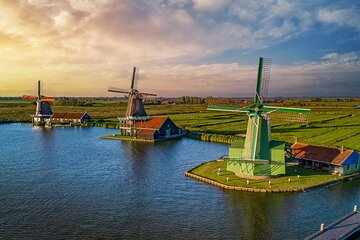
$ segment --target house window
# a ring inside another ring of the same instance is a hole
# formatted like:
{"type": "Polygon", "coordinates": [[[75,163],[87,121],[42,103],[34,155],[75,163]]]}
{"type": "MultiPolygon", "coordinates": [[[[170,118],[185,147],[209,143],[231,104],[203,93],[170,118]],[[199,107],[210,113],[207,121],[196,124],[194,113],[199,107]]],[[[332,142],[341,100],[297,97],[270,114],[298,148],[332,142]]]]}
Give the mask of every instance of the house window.
{"type": "Polygon", "coordinates": [[[347,170],[350,170],[350,165],[347,165],[347,170]]]}

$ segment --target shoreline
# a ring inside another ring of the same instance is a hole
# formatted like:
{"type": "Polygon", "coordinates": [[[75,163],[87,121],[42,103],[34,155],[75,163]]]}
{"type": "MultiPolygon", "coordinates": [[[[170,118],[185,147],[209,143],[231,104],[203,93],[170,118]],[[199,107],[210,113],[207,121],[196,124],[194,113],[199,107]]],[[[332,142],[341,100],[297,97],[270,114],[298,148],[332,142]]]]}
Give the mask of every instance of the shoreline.
{"type": "Polygon", "coordinates": [[[179,139],[185,136],[186,136],[186,134],[174,135],[176,136],[160,139],[156,139],[152,140],[148,139],[143,139],[132,137],[127,136],[123,136],[116,134],[112,134],[114,135],[103,136],[99,137],[102,139],[115,140],[135,141],[136,142],[150,142],[148,143],[161,142],[170,140],[174,140],[179,139]]]}
{"type": "MultiPolygon", "coordinates": [[[[217,160],[207,162],[201,163],[201,164],[192,168],[184,173],[185,176],[189,177],[202,182],[224,189],[230,190],[250,192],[265,193],[274,193],[297,192],[305,192],[321,188],[332,186],[341,183],[345,181],[350,181],[355,180],[360,178],[360,173],[351,174],[351,175],[344,176],[338,179],[329,181],[322,183],[308,186],[304,187],[294,188],[277,188],[271,189],[265,188],[247,187],[230,185],[222,183],[213,179],[212,179],[190,172],[210,162],[217,161],[217,160]]],[[[245,179],[246,178],[240,178],[245,179]]]]}
{"type": "MultiPolygon", "coordinates": [[[[229,145],[235,139],[244,139],[243,135],[237,136],[239,135],[230,135],[218,134],[206,133],[194,131],[186,130],[186,134],[183,134],[183,137],[199,140],[205,142],[209,142],[225,144],[229,145]]],[[[91,123],[78,124],[74,125],[66,124],[58,124],[50,126],[52,127],[101,127],[109,129],[118,129],[118,127],[112,122],[102,122],[98,123],[94,122],[89,122],[91,123]]],[[[0,120],[0,124],[22,123],[23,124],[32,124],[32,122],[31,121],[11,120],[0,120]]],[[[144,140],[144,142],[151,142],[151,140],[148,141],[144,140]]],[[[112,139],[115,140],[119,140],[117,137],[116,139],[112,139]]],[[[110,136],[109,138],[105,138],[107,139],[111,139],[110,136]]],[[[124,140],[130,140],[128,139],[121,139],[124,140]]]]}

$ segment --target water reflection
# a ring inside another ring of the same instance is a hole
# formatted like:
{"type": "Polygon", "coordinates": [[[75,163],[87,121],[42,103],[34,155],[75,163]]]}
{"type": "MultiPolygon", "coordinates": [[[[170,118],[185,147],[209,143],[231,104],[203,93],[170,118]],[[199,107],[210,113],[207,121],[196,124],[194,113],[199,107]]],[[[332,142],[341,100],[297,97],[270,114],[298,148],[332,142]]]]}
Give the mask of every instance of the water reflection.
{"type": "Polygon", "coordinates": [[[205,161],[213,159],[227,152],[228,145],[207,143],[185,138],[177,141],[152,144],[147,143],[103,140],[99,136],[112,134],[115,130],[99,128],[33,128],[27,125],[11,124],[0,126],[0,217],[0,239],[22,239],[37,238],[50,239],[53,235],[65,239],[95,239],[99,238],[118,239],[157,239],[161,238],[190,239],[303,239],[309,234],[317,230],[320,222],[329,223],[338,217],[351,211],[352,205],[360,202],[360,181],[350,182],[328,188],[306,193],[286,194],[266,194],[226,191],[186,177],[183,172],[205,161]]]}

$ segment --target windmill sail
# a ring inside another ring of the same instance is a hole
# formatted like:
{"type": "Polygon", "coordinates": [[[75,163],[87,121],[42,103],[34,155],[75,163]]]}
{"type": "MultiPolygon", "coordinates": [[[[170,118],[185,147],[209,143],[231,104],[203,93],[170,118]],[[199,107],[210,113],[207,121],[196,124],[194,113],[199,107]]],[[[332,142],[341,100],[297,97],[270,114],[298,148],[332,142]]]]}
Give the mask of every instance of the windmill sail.
{"type": "Polygon", "coordinates": [[[268,96],[268,92],[270,77],[271,65],[272,59],[270,58],[263,58],[262,71],[262,79],[261,84],[260,99],[262,100],[268,96]]]}
{"type": "Polygon", "coordinates": [[[272,141],[270,138],[270,116],[281,120],[288,119],[296,120],[300,122],[303,122],[307,120],[306,116],[310,111],[309,109],[291,108],[271,106],[265,106],[263,102],[265,96],[267,96],[271,65],[271,59],[265,58],[260,58],[259,62],[258,73],[254,102],[252,106],[239,108],[241,107],[208,106],[208,110],[226,111],[244,113],[248,114],[248,123],[244,146],[240,151],[236,151],[236,157],[232,156],[228,159],[230,162],[228,162],[227,169],[236,173],[237,175],[256,176],[284,174],[285,172],[283,151],[285,144],[278,141],[272,141]],[[231,165],[231,162],[240,162],[238,166],[231,165]],[[262,163],[266,163],[265,166],[259,166],[260,161],[262,163]],[[251,166],[248,164],[254,164],[251,166]]]}
{"type": "Polygon", "coordinates": [[[37,96],[25,95],[22,96],[22,98],[27,99],[36,99],[36,110],[34,115],[31,115],[33,124],[37,124],[40,125],[44,124],[44,120],[51,117],[52,113],[53,114],[50,103],[51,102],[55,101],[55,98],[51,97],[45,97],[41,95],[41,82],[39,79],[37,86],[37,96]]]}
{"type": "MultiPolygon", "coordinates": [[[[41,116],[50,116],[53,114],[51,108],[49,101],[47,101],[47,98],[44,98],[43,100],[41,93],[41,82],[39,79],[38,84],[38,98],[37,102],[36,115],[41,116]]],[[[49,98],[50,101],[53,101],[53,98],[49,98]]]]}
{"type": "Polygon", "coordinates": [[[130,136],[137,136],[139,130],[136,127],[136,122],[149,120],[151,117],[147,115],[144,106],[144,97],[149,96],[156,96],[156,94],[148,93],[144,93],[137,90],[136,83],[136,67],[134,67],[133,70],[130,88],[129,90],[124,90],[116,88],[108,88],[109,92],[121,93],[125,93],[128,98],[127,108],[124,116],[118,118],[120,123],[120,127],[119,127],[121,135],[130,136]]]}
{"type": "Polygon", "coordinates": [[[254,103],[258,106],[262,103],[264,98],[267,97],[270,78],[271,63],[271,59],[269,58],[260,58],[259,61],[258,69],[258,73],[256,89],[254,100],[254,103]]]}
{"type": "Polygon", "coordinates": [[[133,70],[132,80],[131,85],[131,89],[134,89],[135,85],[134,84],[135,81],[136,67],[134,67],[133,70]]]}
{"type": "Polygon", "coordinates": [[[148,116],[145,110],[143,99],[144,101],[144,96],[156,96],[156,94],[149,93],[145,93],[141,92],[136,89],[136,67],[134,67],[133,70],[130,88],[129,90],[125,90],[111,87],[112,88],[108,88],[108,92],[120,93],[124,93],[127,94],[128,100],[127,108],[126,110],[125,117],[134,119],[135,118],[144,118],[148,116]]]}

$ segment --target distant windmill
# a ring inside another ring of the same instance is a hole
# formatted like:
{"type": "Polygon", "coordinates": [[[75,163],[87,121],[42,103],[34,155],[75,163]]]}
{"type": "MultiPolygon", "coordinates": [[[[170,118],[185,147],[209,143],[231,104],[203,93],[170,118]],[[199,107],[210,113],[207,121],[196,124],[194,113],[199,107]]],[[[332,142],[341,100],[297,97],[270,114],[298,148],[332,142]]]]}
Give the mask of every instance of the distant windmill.
{"type": "Polygon", "coordinates": [[[33,124],[44,124],[44,120],[50,118],[52,114],[53,114],[51,109],[50,102],[52,102],[56,99],[48,97],[44,97],[41,93],[41,82],[39,79],[38,84],[38,92],[37,96],[25,95],[24,94],[22,98],[27,99],[36,99],[36,110],[35,115],[31,115],[33,124]]]}
{"type": "Polygon", "coordinates": [[[257,82],[254,100],[254,104],[248,107],[238,108],[239,107],[208,106],[208,110],[226,111],[244,113],[248,114],[248,122],[244,147],[235,144],[230,148],[228,161],[227,165],[227,169],[234,172],[240,176],[256,176],[261,177],[281,174],[285,174],[284,146],[284,142],[274,141],[270,140],[270,115],[275,117],[276,119],[303,122],[307,122],[306,114],[310,113],[309,109],[290,108],[267,106],[263,103],[268,90],[268,85],[270,77],[271,59],[265,58],[260,58],[259,62],[257,82]]]}
{"type": "Polygon", "coordinates": [[[143,121],[151,118],[146,112],[144,106],[144,101],[146,96],[156,96],[156,94],[140,92],[139,90],[135,89],[135,83],[136,67],[134,67],[133,70],[131,85],[130,90],[126,90],[109,87],[107,92],[123,93],[127,95],[128,99],[127,107],[126,112],[124,117],[119,117],[120,125],[120,129],[121,135],[129,135],[134,136],[136,135],[135,124],[136,121],[143,121]]]}

